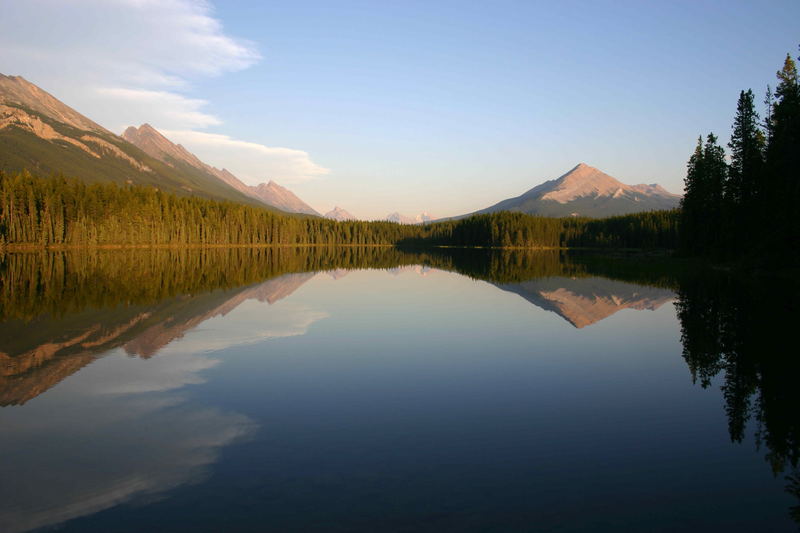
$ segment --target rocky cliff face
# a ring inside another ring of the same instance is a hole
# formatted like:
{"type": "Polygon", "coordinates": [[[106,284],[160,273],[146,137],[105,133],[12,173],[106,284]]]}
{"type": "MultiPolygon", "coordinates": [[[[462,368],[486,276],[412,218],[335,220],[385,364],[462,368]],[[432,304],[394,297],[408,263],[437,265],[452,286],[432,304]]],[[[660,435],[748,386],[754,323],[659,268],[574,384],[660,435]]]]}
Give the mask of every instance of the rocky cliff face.
{"type": "Polygon", "coordinates": [[[107,134],[112,133],[60,101],[47,92],[20,76],[7,76],[0,73],[0,103],[11,103],[23,106],[28,109],[50,117],[60,122],[81,130],[107,134]]]}

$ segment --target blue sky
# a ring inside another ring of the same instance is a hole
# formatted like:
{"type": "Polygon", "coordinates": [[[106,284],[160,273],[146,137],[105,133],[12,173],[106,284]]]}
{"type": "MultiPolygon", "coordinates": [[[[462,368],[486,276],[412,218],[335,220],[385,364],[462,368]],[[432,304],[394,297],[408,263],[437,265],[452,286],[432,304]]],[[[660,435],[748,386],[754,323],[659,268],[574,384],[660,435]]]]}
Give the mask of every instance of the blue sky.
{"type": "MultiPolygon", "coordinates": [[[[381,217],[391,211],[453,215],[481,208],[561,174],[582,160],[628,183],[658,182],[676,193],[681,190],[685,164],[698,134],[714,130],[726,141],[740,88],[753,88],[761,98],[787,52],[798,55],[800,2],[532,2],[308,2],[107,0],[100,15],[98,0],[77,0],[70,15],[47,9],[50,0],[30,0],[42,21],[35,30],[49,35],[68,17],[89,9],[96,19],[82,32],[68,34],[69,48],[54,42],[51,50],[36,42],[34,54],[85,63],[106,32],[130,36],[103,53],[102,66],[119,56],[118,72],[129,62],[140,75],[127,77],[108,68],[110,80],[95,99],[66,72],[59,76],[46,69],[0,54],[0,72],[24,75],[72,105],[116,131],[132,122],[151,122],[215,166],[226,166],[250,183],[275,178],[322,212],[338,204],[363,218],[381,217]],[[122,105],[112,98],[135,100],[149,105],[122,105]],[[160,21],[145,33],[150,18],[160,21]],[[131,27],[132,9],[136,11],[135,31],[131,27]]],[[[30,8],[6,5],[0,12],[10,22],[30,8]]],[[[16,39],[17,50],[34,48],[23,34],[0,37],[0,41],[16,39]]]]}

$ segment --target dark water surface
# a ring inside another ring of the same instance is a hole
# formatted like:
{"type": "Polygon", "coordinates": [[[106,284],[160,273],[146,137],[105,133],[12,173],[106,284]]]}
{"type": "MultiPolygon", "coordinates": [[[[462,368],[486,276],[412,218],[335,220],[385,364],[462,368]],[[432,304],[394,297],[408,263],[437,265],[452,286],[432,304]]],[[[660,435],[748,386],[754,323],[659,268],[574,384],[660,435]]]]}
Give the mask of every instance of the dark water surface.
{"type": "Polygon", "coordinates": [[[565,255],[560,253],[452,251],[405,252],[389,248],[349,249],[241,249],[20,253],[0,255],[0,532],[56,529],[60,531],[788,531],[797,530],[799,486],[797,472],[800,393],[796,341],[798,286],[780,282],[744,280],[676,261],[565,255]]]}

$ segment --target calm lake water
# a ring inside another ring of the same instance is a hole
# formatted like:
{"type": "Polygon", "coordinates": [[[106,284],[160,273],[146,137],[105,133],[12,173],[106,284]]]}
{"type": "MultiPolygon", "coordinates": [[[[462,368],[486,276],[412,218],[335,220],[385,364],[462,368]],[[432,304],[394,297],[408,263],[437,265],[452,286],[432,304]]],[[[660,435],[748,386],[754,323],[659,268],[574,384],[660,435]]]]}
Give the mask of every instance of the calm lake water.
{"type": "Polygon", "coordinates": [[[0,531],[380,531],[796,531],[798,510],[799,374],[795,347],[798,286],[743,280],[673,261],[525,252],[445,251],[407,252],[386,248],[352,248],[21,253],[0,255],[0,531]]]}

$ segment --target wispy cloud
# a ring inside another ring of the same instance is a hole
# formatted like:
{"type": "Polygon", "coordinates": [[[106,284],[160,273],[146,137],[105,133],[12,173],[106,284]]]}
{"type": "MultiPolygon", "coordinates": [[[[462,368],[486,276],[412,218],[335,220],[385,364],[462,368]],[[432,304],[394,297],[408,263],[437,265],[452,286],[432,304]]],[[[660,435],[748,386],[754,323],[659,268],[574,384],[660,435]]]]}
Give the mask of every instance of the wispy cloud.
{"type": "MultiPolygon", "coordinates": [[[[190,127],[204,127],[222,124],[218,118],[201,111],[202,107],[206,106],[208,102],[201,99],[188,98],[172,92],[118,87],[97,87],[94,92],[97,96],[117,100],[128,109],[132,107],[137,110],[142,107],[159,107],[159,117],[153,117],[153,121],[170,123],[185,124],[190,127]]],[[[141,116],[125,123],[129,124],[135,124],[141,120],[141,116]]]]}
{"type": "Polygon", "coordinates": [[[0,69],[6,74],[20,74],[112,131],[121,131],[127,126],[148,122],[161,129],[180,132],[187,147],[200,146],[199,155],[215,166],[223,166],[251,181],[267,177],[285,181],[296,181],[324,174],[327,170],[314,164],[306,152],[282,148],[273,148],[220,135],[191,131],[221,125],[222,120],[211,111],[209,102],[192,94],[192,83],[198,80],[248,68],[262,57],[254,44],[226,33],[209,2],[201,0],[26,0],[22,1],[0,1],[0,69]]]}
{"type": "Polygon", "coordinates": [[[182,144],[191,151],[210,161],[215,161],[217,166],[228,168],[244,181],[251,184],[255,184],[272,179],[282,183],[296,183],[319,177],[329,173],[329,169],[323,167],[313,162],[307,152],[290,148],[274,147],[232,138],[226,135],[188,130],[162,130],[163,134],[174,142],[182,144]]]}

